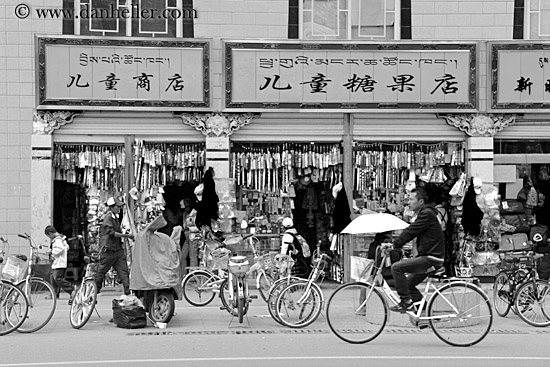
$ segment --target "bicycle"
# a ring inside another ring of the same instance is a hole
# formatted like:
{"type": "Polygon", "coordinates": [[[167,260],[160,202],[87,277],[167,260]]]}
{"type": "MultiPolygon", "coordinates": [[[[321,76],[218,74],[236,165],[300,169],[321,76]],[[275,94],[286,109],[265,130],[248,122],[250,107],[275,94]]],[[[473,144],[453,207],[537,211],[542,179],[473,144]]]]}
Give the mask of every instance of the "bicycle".
{"type": "Polygon", "coordinates": [[[56,293],[52,285],[47,281],[39,277],[33,276],[32,269],[34,264],[35,252],[42,248],[42,245],[37,245],[30,235],[26,234],[18,234],[19,237],[27,240],[30,248],[30,255],[28,259],[28,264],[26,278],[16,283],[16,286],[20,288],[25,294],[27,298],[29,306],[29,311],[24,323],[16,330],[22,333],[31,333],[40,330],[50,321],[54,314],[56,309],[56,293]]]}
{"type": "Polygon", "coordinates": [[[278,320],[282,325],[293,328],[299,328],[307,326],[314,322],[320,314],[324,304],[324,296],[322,291],[316,281],[325,275],[324,269],[328,261],[332,260],[328,255],[323,253],[313,261],[313,270],[310,274],[307,280],[294,281],[281,290],[277,297],[275,309],[278,316],[278,320]]]}
{"type": "Polygon", "coordinates": [[[276,301],[281,291],[289,285],[296,282],[303,281],[304,279],[291,275],[291,270],[294,264],[294,261],[290,255],[277,254],[274,259],[274,264],[277,269],[279,278],[273,284],[270,288],[267,304],[268,304],[268,310],[271,316],[275,321],[284,326],[279,317],[279,313],[276,307],[276,301]]]}
{"type": "MultiPolygon", "coordinates": [[[[501,270],[497,275],[493,287],[493,302],[495,309],[500,316],[505,317],[511,309],[525,322],[530,325],[538,327],[550,326],[550,284],[546,281],[540,280],[536,270],[538,260],[544,256],[541,254],[537,254],[531,251],[527,253],[521,252],[520,257],[511,257],[512,268],[507,270],[501,270]],[[530,260],[528,264],[519,264],[524,259],[530,260]]],[[[541,234],[536,234],[533,239],[534,244],[532,251],[542,239],[541,234]]]]}
{"type": "MultiPolygon", "coordinates": [[[[27,298],[22,290],[8,280],[0,279],[0,336],[9,334],[18,329],[24,322],[27,316],[29,308],[27,298]]],[[[3,248],[0,252],[0,264],[3,263],[3,257],[6,253],[3,248]]],[[[0,241],[5,246],[7,245],[7,241],[2,237],[0,237],[0,241]]]]}
{"type": "MultiPolygon", "coordinates": [[[[229,258],[227,263],[228,275],[227,279],[222,283],[220,295],[222,302],[230,314],[234,317],[238,317],[239,323],[242,323],[245,315],[247,314],[250,302],[258,297],[255,295],[250,295],[247,278],[252,271],[262,270],[263,257],[258,256],[257,247],[259,247],[259,241],[252,233],[244,236],[240,235],[231,239],[224,241],[227,245],[233,248],[233,255],[229,258]],[[251,267],[247,257],[238,254],[237,247],[244,247],[247,241],[251,249],[256,263],[251,267]],[[225,294],[227,292],[227,299],[225,294]]],[[[262,276],[267,274],[259,272],[257,276],[257,282],[260,282],[262,276]]],[[[267,276],[263,281],[268,281],[267,276]]]]}
{"type": "Polygon", "coordinates": [[[100,316],[96,308],[95,307],[97,302],[97,285],[95,281],[95,275],[97,268],[97,262],[99,262],[99,253],[89,254],[85,248],[82,236],[77,236],[84,251],[84,259],[86,263],[85,273],[78,287],[72,302],[70,310],[70,317],[69,317],[71,325],[74,329],[80,329],[88,322],[92,314],[95,310],[99,318],[100,316]]]}
{"type": "MultiPolygon", "coordinates": [[[[419,328],[422,328],[421,322],[428,322],[432,330],[439,339],[452,346],[472,346],[484,339],[491,329],[493,318],[491,305],[489,299],[482,289],[469,280],[454,278],[446,278],[444,274],[445,269],[442,267],[427,274],[427,280],[422,299],[418,302],[414,302],[415,310],[405,312],[419,328]],[[434,280],[444,281],[442,286],[434,285],[434,280]],[[425,309],[426,316],[422,316],[425,309]]],[[[390,311],[387,300],[396,305],[401,301],[398,296],[389,286],[382,276],[382,266],[376,266],[376,261],[364,259],[367,264],[357,282],[348,283],[337,288],[328,300],[326,314],[330,329],[338,338],[349,343],[359,344],[372,341],[384,331],[390,311]],[[374,268],[374,276],[370,276],[374,268]]],[[[388,253],[384,251],[382,264],[387,261],[388,253]]]]}
{"type": "Polygon", "coordinates": [[[198,307],[202,307],[211,303],[214,298],[216,293],[220,293],[220,297],[223,307],[229,310],[225,300],[221,295],[220,288],[223,292],[226,287],[221,285],[227,278],[227,273],[223,270],[227,268],[227,263],[229,256],[229,252],[224,248],[224,244],[216,240],[203,239],[199,252],[200,256],[200,263],[198,267],[187,267],[192,270],[182,279],[182,285],[184,298],[192,305],[198,307]]]}

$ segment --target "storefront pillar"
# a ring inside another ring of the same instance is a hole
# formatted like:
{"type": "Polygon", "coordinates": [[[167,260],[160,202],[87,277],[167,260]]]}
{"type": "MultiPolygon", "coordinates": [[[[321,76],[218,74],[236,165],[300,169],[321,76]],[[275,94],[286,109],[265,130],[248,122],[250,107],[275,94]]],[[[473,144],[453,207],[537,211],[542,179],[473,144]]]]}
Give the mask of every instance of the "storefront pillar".
{"type": "Polygon", "coordinates": [[[466,171],[468,176],[480,178],[484,183],[494,183],[494,158],[493,145],[494,135],[509,125],[514,123],[516,119],[516,115],[504,114],[449,114],[444,116],[448,124],[457,128],[466,133],[467,137],[466,142],[467,146],[466,163],[466,171]]]}
{"type": "Polygon", "coordinates": [[[31,237],[39,243],[44,239],[44,228],[48,225],[53,224],[53,173],[52,168],[53,146],[53,138],[52,133],[57,129],[66,124],[71,122],[76,115],[74,112],[61,111],[49,112],[38,111],[34,113],[33,126],[33,134],[31,138],[31,148],[32,152],[31,171],[31,237]]]}

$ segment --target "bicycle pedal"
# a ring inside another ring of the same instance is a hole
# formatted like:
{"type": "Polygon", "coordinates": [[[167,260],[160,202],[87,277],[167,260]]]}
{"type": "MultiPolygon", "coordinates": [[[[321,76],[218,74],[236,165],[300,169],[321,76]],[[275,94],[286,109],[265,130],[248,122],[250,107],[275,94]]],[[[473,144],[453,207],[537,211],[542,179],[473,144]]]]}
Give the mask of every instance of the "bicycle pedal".
{"type": "Polygon", "coordinates": [[[227,309],[223,306],[220,306],[220,310],[225,310],[227,309]]]}
{"type": "Polygon", "coordinates": [[[252,299],[256,299],[259,297],[256,295],[251,295],[247,298],[252,299]]]}

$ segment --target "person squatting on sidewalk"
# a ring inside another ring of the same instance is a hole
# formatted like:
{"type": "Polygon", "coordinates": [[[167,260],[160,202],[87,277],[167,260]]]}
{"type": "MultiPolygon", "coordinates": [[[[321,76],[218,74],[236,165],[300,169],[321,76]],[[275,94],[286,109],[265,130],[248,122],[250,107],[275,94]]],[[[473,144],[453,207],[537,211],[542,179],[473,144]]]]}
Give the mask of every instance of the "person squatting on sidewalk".
{"type": "Polygon", "coordinates": [[[104,281],[105,275],[112,266],[114,268],[122,283],[125,295],[130,295],[129,278],[129,272],[127,263],[127,259],[124,248],[122,244],[121,238],[134,238],[133,234],[126,234],[122,233],[121,225],[116,216],[121,212],[123,204],[118,198],[110,197],[106,203],[109,209],[102,222],[100,229],[100,263],[95,277],[98,293],[100,292],[104,281]]]}
{"type": "Polygon", "coordinates": [[[44,229],[45,234],[51,241],[50,245],[51,253],[53,260],[51,267],[52,269],[52,278],[55,283],[54,285],[62,289],[70,295],[69,304],[71,305],[75,294],[76,286],[74,286],[68,281],[64,277],[67,266],[67,255],[69,248],[64,236],[58,232],[54,226],[50,225],[44,229]]]}

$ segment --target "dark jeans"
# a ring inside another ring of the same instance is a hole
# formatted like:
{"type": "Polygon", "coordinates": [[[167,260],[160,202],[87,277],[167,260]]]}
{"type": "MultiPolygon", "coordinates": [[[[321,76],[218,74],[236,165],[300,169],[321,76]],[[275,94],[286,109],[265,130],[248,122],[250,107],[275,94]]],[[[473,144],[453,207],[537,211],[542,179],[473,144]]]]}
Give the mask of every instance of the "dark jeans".
{"type": "Polygon", "coordinates": [[[64,278],[66,268],[60,268],[56,269],[52,269],[52,277],[54,282],[57,287],[62,289],[69,294],[71,294],[74,288],[72,284],[64,278]]]}
{"type": "Polygon", "coordinates": [[[433,267],[438,268],[443,264],[423,256],[410,259],[404,259],[393,264],[391,270],[395,283],[395,287],[401,300],[411,300],[416,303],[422,299],[422,293],[415,287],[419,284],[427,277],[426,272],[433,267]],[[406,272],[408,276],[405,275],[406,272]]]}
{"type": "Polygon", "coordinates": [[[99,292],[102,287],[104,281],[105,275],[109,270],[112,266],[114,268],[123,286],[124,294],[128,295],[130,294],[129,281],[129,273],[128,269],[126,255],[123,249],[116,251],[107,251],[102,254],[99,265],[98,270],[95,276],[95,281],[99,292]]]}

